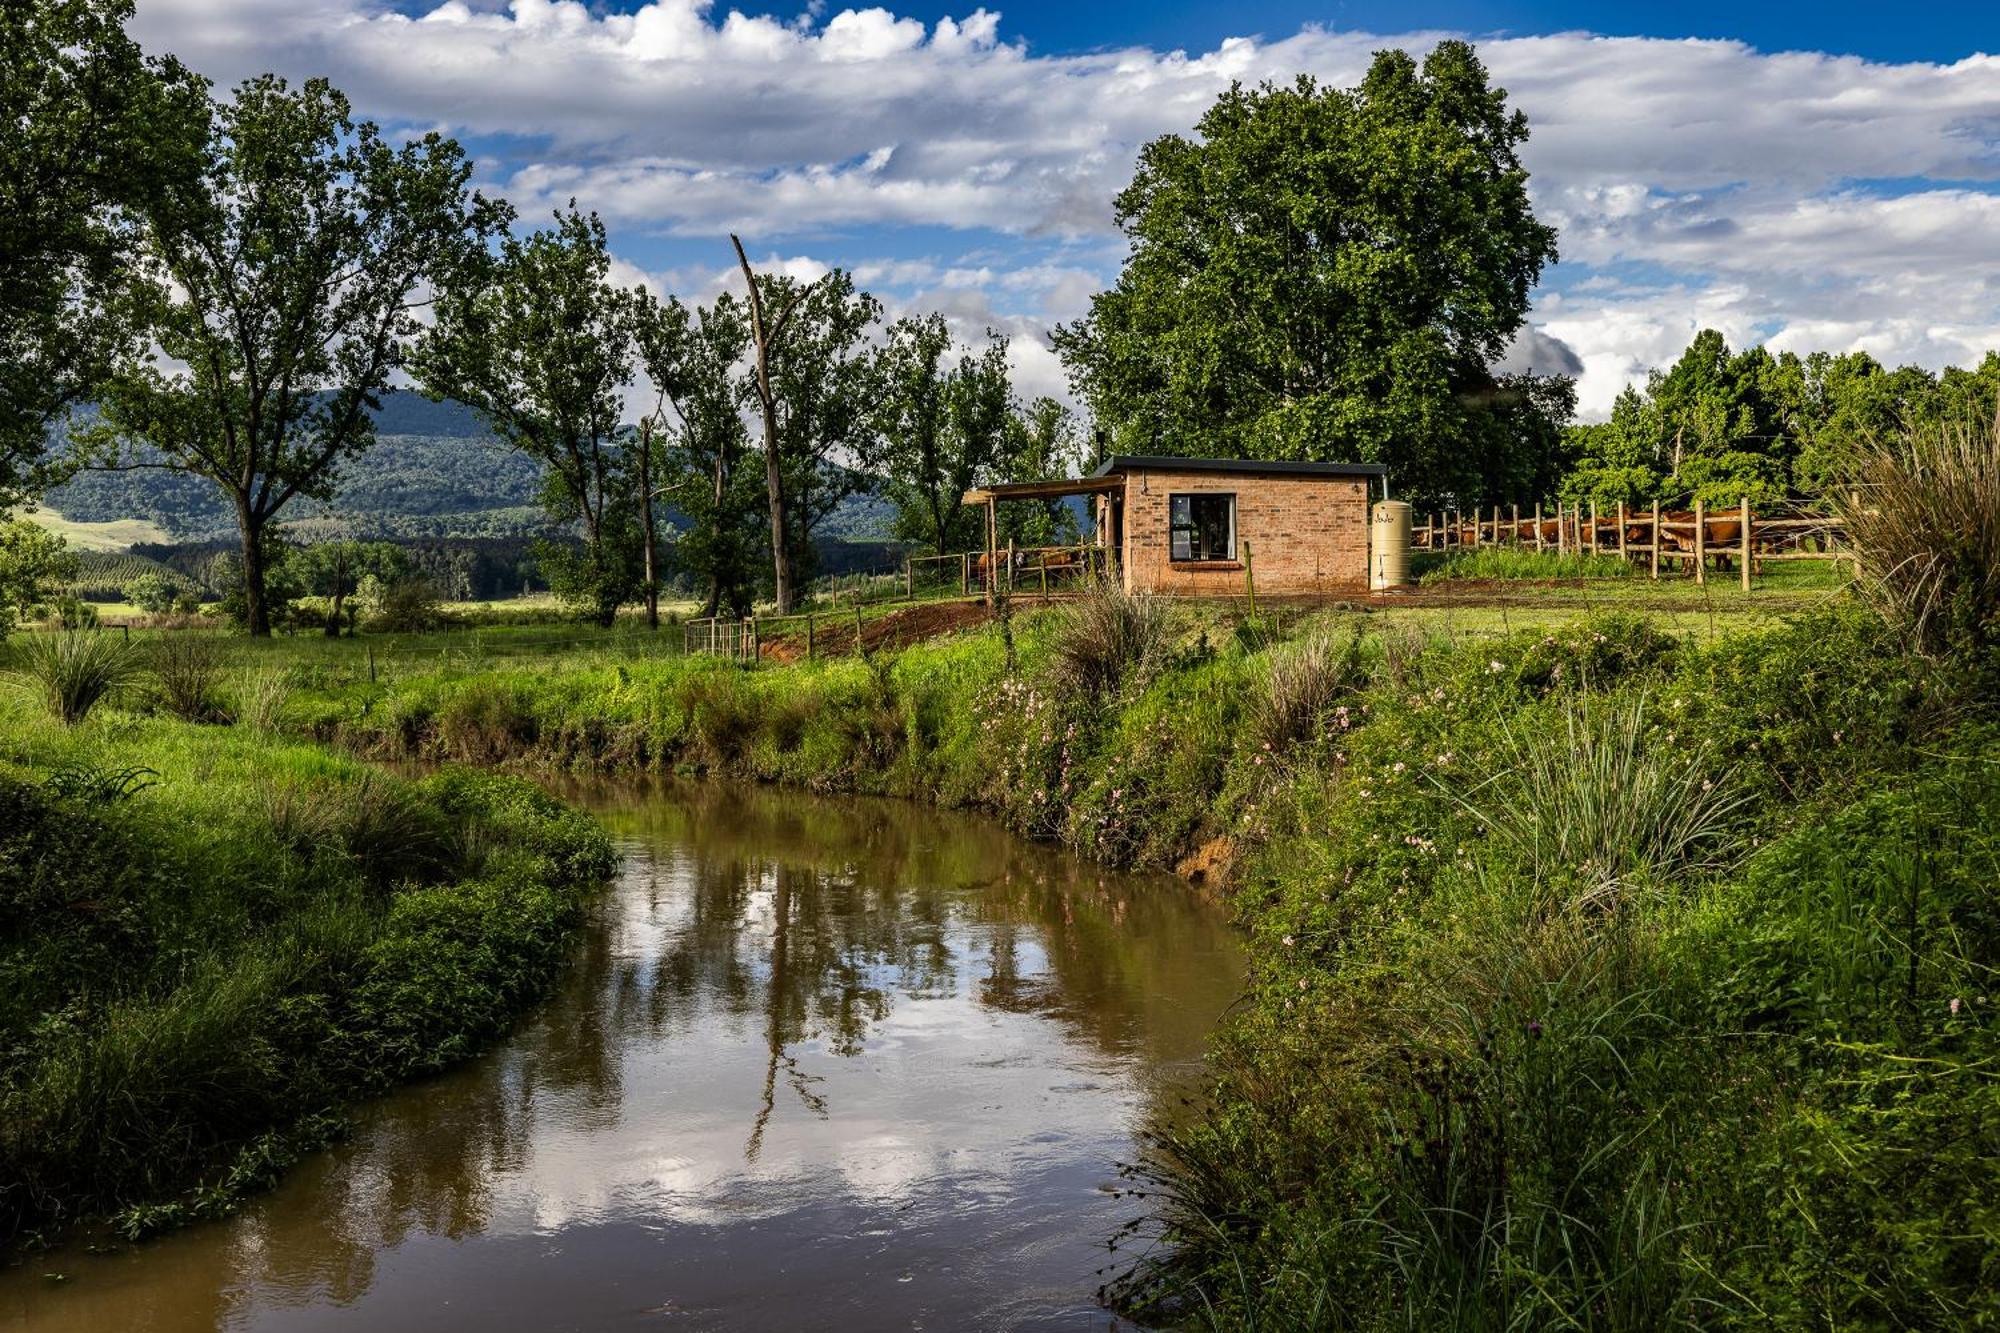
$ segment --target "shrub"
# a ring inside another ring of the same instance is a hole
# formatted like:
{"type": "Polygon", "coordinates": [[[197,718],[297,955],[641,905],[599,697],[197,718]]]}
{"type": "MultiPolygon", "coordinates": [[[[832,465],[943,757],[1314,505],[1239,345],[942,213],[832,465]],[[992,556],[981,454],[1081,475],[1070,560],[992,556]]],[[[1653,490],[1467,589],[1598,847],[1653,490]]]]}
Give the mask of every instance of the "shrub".
{"type": "Polygon", "coordinates": [[[176,717],[193,722],[223,720],[226,716],[218,700],[218,689],[230,654],[225,642],[213,634],[189,631],[168,631],[155,638],[147,655],[161,706],[176,717]]]}
{"type": "Polygon", "coordinates": [[[125,600],[151,615],[163,614],[173,608],[178,598],[183,595],[180,585],[163,573],[147,572],[125,583],[121,591],[125,600]]]}
{"type": "Polygon", "coordinates": [[[369,627],[378,631],[399,633],[424,632],[438,628],[444,620],[434,587],[427,579],[414,576],[397,579],[382,587],[369,627]]]}
{"type": "Polygon", "coordinates": [[[1904,631],[1917,651],[1936,658],[1961,647],[1984,648],[2000,636],[2000,418],[1975,428],[1960,422],[1911,430],[1899,440],[1862,446],[1851,486],[1836,491],[1836,508],[1861,567],[1863,592],[1890,622],[1904,631]]]}
{"type": "Polygon", "coordinates": [[[1105,578],[1089,583],[1082,595],[1062,608],[1055,629],[1055,669],[1061,684],[1087,699],[1097,699],[1114,692],[1130,677],[1145,678],[1159,665],[1167,646],[1171,615],[1169,602],[1148,592],[1127,592],[1116,580],[1105,578]]]}
{"type": "Polygon", "coordinates": [[[450,757],[466,762],[491,763],[511,759],[536,742],[539,730],[528,695],[512,681],[493,679],[473,680],[449,700],[437,717],[438,736],[450,757]]]}
{"type": "Polygon", "coordinates": [[[134,652],[119,636],[97,630],[66,630],[33,635],[16,648],[14,669],[9,675],[16,685],[39,697],[53,715],[69,726],[82,722],[99,701],[132,679],[136,662],[134,652]]]}

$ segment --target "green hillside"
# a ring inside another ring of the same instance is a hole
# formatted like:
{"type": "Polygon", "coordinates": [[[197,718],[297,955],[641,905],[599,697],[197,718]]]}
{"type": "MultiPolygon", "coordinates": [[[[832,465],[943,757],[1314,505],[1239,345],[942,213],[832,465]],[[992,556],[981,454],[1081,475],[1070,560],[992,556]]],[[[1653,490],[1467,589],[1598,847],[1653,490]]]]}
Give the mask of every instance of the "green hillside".
{"type": "MultiPolygon", "coordinates": [[[[287,529],[308,539],[342,536],[373,539],[425,540],[518,537],[542,531],[539,465],[496,440],[472,411],[457,403],[435,403],[414,392],[393,391],[383,396],[376,447],[345,467],[330,504],[298,504],[287,511],[287,529]]],[[[234,539],[234,515],[219,489],[205,480],[172,471],[149,470],[84,473],[47,493],[46,506],[72,524],[146,522],[177,543],[234,539]]],[[[890,510],[881,500],[851,501],[825,523],[821,536],[841,540],[879,540],[887,535],[890,510]]]]}

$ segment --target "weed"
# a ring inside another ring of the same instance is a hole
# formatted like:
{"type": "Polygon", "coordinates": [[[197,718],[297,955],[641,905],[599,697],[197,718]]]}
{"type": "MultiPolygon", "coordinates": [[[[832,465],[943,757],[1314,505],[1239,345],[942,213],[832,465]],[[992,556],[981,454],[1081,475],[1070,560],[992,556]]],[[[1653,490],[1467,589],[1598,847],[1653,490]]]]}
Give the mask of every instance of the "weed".
{"type": "Polygon", "coordinates": [[[174,716],[191,723],[227,720],[217,695],[229,658],[228,644],[214,633],[174,632],[156,636],[148,646],[147,661],[161,706],[174,716]]]}
{"type": "Polygon", "coordinates": [[[1060,681],[1081,698],[1096,700],[1114,693],[1128,682],[1143,682],[1160,663],[1168,645],[1171,614],[1169,601],[1148,592],[1128,592],[1114,579],[1098,579],[1087,586],[1083,594],[1059,611],[1055,635],[1055,660],[1060,681]]]}

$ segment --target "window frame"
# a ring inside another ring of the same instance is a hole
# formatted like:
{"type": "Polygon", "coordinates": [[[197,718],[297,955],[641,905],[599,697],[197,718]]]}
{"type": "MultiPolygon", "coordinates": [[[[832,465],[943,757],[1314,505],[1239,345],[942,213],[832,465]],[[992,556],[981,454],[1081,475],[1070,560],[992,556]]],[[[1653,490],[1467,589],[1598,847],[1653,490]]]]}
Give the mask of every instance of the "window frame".
{"type": "Polygon", "coordinates": [[[1219,565],[1234,564],[1237,560],[1238,532],[1238,494],[1234,491],[1183,491],[1168,493],[1168,560],[1171,565],[1219,565]],[[1197,501],[1221,501],[1226,505],[1227,523],[1226,554],[1193,554],[1196,548],[1195,535],[1200,532],[1200,524],[1194,515],[1197,501]],[[1176,555],[1176,536],[1184,529],[1190,534],[1189,555],[1176,555]],[[1185,523],[1178,522],[1174,513],[1181,502],[1186,502],[1188,517],[1185,523]]]}

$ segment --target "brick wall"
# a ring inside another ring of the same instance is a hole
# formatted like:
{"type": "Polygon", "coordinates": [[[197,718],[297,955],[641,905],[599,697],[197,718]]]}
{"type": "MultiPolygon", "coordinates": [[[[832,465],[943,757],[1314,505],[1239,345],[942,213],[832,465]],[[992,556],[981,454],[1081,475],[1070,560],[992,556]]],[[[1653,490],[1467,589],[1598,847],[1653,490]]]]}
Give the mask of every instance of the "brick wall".
{"type": "Polygon", "coordinates": [[[1367,585],[1369,481],[1365,478],[1154,471],[1128,474],[1124,497],[1123,557],[1127,587],[1194,596],[1242,596],[1246,588],[1241,560],[1246,540],[1254,557],[1255,583],[1259,595],[1324,595],[1366,593],[1367,585]],[[1227,493],[1236,495],[1236,562],[1172,562],[1169,557],[1169,496],[1178,493],[1227,493]]]}

